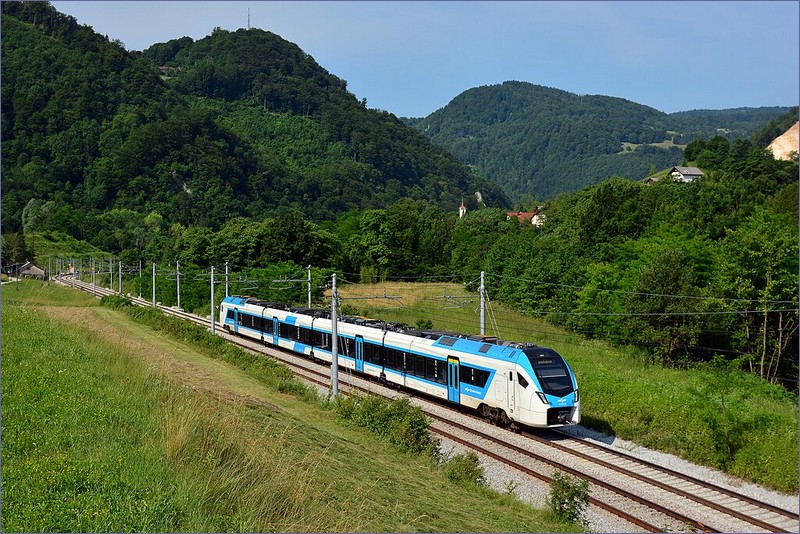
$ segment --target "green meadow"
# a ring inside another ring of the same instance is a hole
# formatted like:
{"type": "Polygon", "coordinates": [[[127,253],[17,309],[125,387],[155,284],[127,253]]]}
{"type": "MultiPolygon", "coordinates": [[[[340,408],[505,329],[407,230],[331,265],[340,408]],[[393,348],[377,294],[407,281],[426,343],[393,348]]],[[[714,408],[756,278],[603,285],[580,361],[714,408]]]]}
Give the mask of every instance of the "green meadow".
{"type": "Polygon", "coordinates": [[[2,463],[3,532],[214,531],[576,531],[581,527],[559,521],[550,513],[522,503],[511,492],[499,493],[473,483],[455,481],[430,455],[408,452],[380,436],[343,420],[329,403],[289,377],[286,368],[235,349],[224,349],[200,328],[184,327],[153,312],[103,306],[87,295],[52,284],[25,282],[13,287],[3,286],[2,463]]]}

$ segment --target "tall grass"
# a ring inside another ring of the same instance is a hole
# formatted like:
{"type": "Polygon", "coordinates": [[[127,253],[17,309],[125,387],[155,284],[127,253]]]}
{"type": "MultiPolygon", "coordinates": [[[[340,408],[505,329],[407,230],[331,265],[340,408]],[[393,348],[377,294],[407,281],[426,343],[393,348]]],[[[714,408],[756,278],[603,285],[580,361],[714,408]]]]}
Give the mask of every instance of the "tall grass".
{"type": "Polygon", "coordinates": [[[287,531],[350,530],[360,528],[358,523],[316,499],[314,470],[322,458],[313,452],[305,459],[285,455],[286,442],[266,436],[268,429],[253,430],[252,422],[238,415],[228,405],[164,381],[144,365],[98,340],[90,341],[71,334],[36,310],[7,306],[3,309],[4,359],[3,378],[2,531],[287,531]]]}
{"type": "Polygon", "coordinates": [[[285,453],[293,447],[285,429],[266,427],[258,431],[246,416],[224,404],[194,395],[188,397],[185,391],[172,389],[165,396],[162,431],[166,459],[183,470],[185,501],[194,504],[189,517],[193,530],[208,531],[347,531],[361,528],[355,513],[352,517],[342,513],[324,500],[318,502],[319,480],[316,471],[326,457],[315,450],[299,455],[285,453]],[[180,402],[169,402],[176,397],[180,402]]]}
{"type": "Polygon", "coordinates": [[[333,409],[344,421],[369,430],[382,436],[401,450],[423,455],[435,457],[440,441],[433,437],[428,430],[429,420],[421,409],[411,405],[407,398],[392,400],[373,395],[364,395],[352,394],[345,397],[340,396],[331,403],[333,409]]]}
{"type": "Polygon", "coordinates": [[[172,477],[156,443],[157,425],[148,416],[156,405],[156,398],[152,393],[155,382],[138,366],[97,344],[79,341],[34,309],[23,309],[5,304],[3,311],[3,355],[2,396],[3,437],[2,462],[3,531],[119,531],[123,530],[170,531],[181,527],[183,514],[181,504],[158,486],[167,486],[172,477]]]}

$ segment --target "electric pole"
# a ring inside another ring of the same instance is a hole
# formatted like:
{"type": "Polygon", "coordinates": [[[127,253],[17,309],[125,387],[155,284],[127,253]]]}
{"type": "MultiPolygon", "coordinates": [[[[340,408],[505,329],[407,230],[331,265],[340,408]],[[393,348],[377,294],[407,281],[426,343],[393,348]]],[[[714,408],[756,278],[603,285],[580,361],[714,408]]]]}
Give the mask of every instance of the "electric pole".
{"type": "Polygon", "coordinates": [[[309,310],[311,308],[312,300],[311,273],[311,267],[310,263],[307,267],[307,271],[308,295],[308,306],[309,310]]]}
{"type": "Polygon", "coordinates": [[[152,306],[156,308],[156,264],[154,261],[153,265],[152,278],[152,306]]]}
{"type": "Polygon", "coordinates": [[[480,334],[485,335],[485,277],[484,279],[485,274],[484,271],[481,271],[480,286],[479,293],[480,291],[480,334]]]}
{"type": "Polygon", "coordinates": [[[211,266],[211,331],[212,335],[215,335],[215,313],[214,290],[214,268],[215,267],[211,266]]]}
{"type": "Polygon", "coordinates": [[[337,324],[338,320],[337,315],[337,301],[338,297],[336,283],[336,274],[332,274],[332,291],[331,314],[332,355],[331,370],[331,394],[334,399],[338,396],[338,337],[337,324]]]}

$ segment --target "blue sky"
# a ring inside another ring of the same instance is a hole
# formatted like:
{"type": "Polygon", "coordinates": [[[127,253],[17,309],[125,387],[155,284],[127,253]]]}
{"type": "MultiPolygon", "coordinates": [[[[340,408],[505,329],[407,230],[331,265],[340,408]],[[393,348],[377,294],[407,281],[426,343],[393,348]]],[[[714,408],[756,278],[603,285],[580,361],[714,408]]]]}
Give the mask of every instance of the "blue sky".
{"type": "Polygon", "coordinates": [[[54,7],[112,39],[120,39],[129,50],[142,50],[155,43],[186,36],[201,40],[216,27],[231,30],[247,27],[249,8],[250,26],[270,31],[298,45],[325,69],[348,82],[348,89],[369,106],[407,117],[425,117],[469,88],[512,80],[524,81],[581,94],[599,94],[624,98],[668,113],[696,109],[799,105],[800,94],[800,1],[623,2],[465,1],[189,1],[181,1],[52,1],[54,7]]]}

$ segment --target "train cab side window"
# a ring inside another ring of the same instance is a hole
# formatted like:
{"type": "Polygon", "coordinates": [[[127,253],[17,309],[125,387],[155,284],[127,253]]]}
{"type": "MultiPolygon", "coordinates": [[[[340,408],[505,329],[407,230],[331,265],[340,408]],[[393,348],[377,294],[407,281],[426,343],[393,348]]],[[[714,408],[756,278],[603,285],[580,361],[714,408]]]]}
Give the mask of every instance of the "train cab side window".
{"type": "Polygon", "coordinates": [[[228,309],[227,314],[227,319],[234,319],[235,314],[233,309],[228,309]]]}
{"type": "Polygon", "coordinates": [[[527,388],[527,387],[529,383],[521,374],[517,373],[518,381],[522,388],[527,388]]]}

